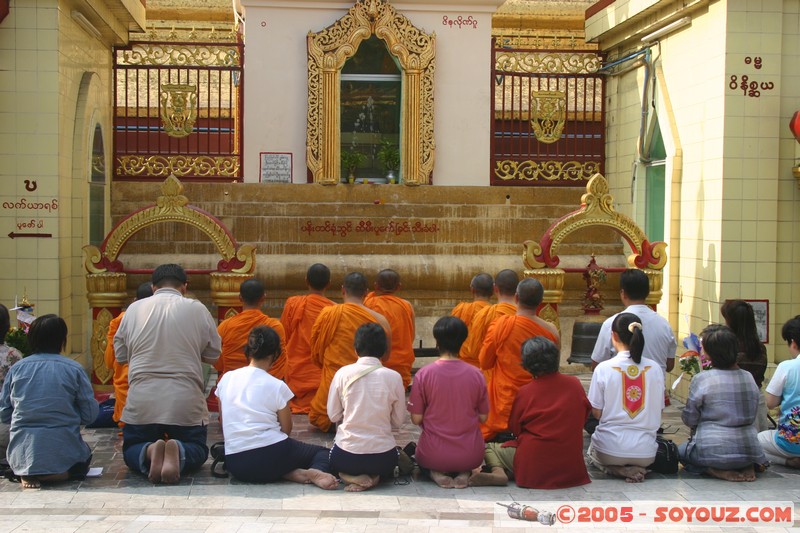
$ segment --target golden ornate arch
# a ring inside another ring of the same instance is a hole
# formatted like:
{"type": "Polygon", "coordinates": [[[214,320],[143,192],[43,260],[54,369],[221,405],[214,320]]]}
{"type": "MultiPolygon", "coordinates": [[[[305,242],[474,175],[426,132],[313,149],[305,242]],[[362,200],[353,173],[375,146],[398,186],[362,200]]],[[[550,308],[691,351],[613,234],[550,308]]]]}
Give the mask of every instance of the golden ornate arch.
{"type": "Polygon", "coordinates": [[[613,197],[610,193],[607,180],[597,172],[586,185],[586,193],[582,196],[580,208],[562,217],[552,224],[539,242],[529,240],[524,242],[523,261],[527,269],[556,268],[560,260],[557,255],[558,248],[567,236],[576,231],[592,226],[607,226],[619,233],[629,244],[633,252],[628,258],[628,262],[631,267],[654,270],[662,270],[667,262],[666,242],[650,243],[642,229],[630,218],[614,210],[613,197]]]}
{"type": "Polygon", "coordinates": [[[174,175],[170,175],[162,184],[162,195],[157,198],[156,204],[132,213],[117,224],[107,236],[100,248],[92,245],[83,246],[84,262],[87,272],[94,274],[110,271],[120,271],[118,256],[127,241],[136,233],[148,226],[164,223],[183,223],[197,228],[208,236],[215,246],[222,258],[218,267],[220,271],[227,271],[235,273],[250,273],[255,267],[255,248],[251,245],[243,245],[238,247],[230,233],[216,217],[200,209],[188,204],[188,198],[182,194],[184,186],[174,175]]]}
{"type": "Polygon", "coordinates": [[[389,53],[398,59],[402,71],[401,124],[401,164],[404,182],[408,185],[428,184],[433,169],[435,148],[433,126],[433,85],[435,50],[435,34],[428,34],[417,28],[385,0],[358,0],[346,15],[324,30],[307,35],[308,60],[307,164],[315,183],[334,185],[340,183],[340,94],[341,70],[346,60],[354,55],[362,41],[374,35],[386,43],[389,53]]]}

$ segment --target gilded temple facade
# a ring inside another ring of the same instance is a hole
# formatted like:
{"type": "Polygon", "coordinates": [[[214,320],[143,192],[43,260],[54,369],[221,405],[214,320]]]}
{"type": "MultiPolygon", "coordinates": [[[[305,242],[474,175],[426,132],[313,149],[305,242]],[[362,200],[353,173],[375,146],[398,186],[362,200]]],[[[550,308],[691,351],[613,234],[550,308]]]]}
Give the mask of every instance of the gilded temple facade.
{"type": "MultiPolygon", "coordinates": [[[[771,360],[784,358],[779,325],[797,313],[800,287],[791,270],[800,259],[799,188],[792,171],[800,157],[800,147],[787,125],[800,103],[800,16],[796,0],[763,0],[756,5],[735,0],[599,0],[460,0],[424,1],[238,0],[235,13],[228,1],[170,0],[81,2],[16,0],[0,3],[0,59],[12,69],[0,71],[0,173],[4,182],[2,221],[7,244],[0,271],[0,301],[10,304],[26,290],[38,314],[53,312],[69,319],[69,353],[89,367],[95,330],[87,296],[87,266],[100,264],[84,256],[84,246],[103,252],[110,232],[137,211],[152,208],[170,176],[178,179],[191,211],[210,214],[217,228],[253,254],[252,271],[269,287],[268,313],[278,315],[285,297],[302,290],[305,267],[320,260],[332,266],[335,287],[348,270],[359,269],[370,275],[387,266],[401,272],[405,295],[418,309],[419,342],[430,347],[430,323],[468,295],[469,278],[481,270],[556,268],[531,245],[558,236],[561,275],[544,275],[566,341],[586,287],[580,275],[592,255],[610,274],[603,291],[607,315],[618,308],[614,273],[630,264],[631,250],[645,269],[656,270],[662,298],[655,302],[680,337],[720,318],[719,303],[735,296],[757,302],[771,360]],[[613,224],[580,222],[602,212],[613,224]],[[597,173],[605,177],[589,191],[586,186],[597,173]],[[566,215],[582,225],[564,227],[566,215]],[[606,199],[589,205],[581,197],[606,199]]],[[[113,310],[125,305],[124,292],[144,280],[155,265],[177,259],[191,270],[193,293],[217,313],[223,289],[213,287],[221,251],[203,226],[178,223],[145,224],[123,242],[124,287],[115,284],[113,310]]]]}

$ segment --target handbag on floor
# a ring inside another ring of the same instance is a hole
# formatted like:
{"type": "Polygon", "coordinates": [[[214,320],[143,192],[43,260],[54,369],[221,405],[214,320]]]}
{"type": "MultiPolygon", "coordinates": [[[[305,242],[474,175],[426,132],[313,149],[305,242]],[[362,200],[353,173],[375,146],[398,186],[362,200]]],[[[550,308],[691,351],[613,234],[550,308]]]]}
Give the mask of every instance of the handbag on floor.
{"type": "Polygon", "coordinates": [[[211,472],[214,477],[223,478],[227,478],[229,475],[225,467],[225,454],[224,441],[221,441],[214,444],[210,447],[210,454],[212,458],[211,472]]]}
{"type": "Polygon", "coordinates": [[[671,439],[666,439],[657,434],[656,441],[658,447],[655,460],[647,469],[654,472],[664,474],[677,474],[679,466],[679,461],[677,445],[671,439]]]}

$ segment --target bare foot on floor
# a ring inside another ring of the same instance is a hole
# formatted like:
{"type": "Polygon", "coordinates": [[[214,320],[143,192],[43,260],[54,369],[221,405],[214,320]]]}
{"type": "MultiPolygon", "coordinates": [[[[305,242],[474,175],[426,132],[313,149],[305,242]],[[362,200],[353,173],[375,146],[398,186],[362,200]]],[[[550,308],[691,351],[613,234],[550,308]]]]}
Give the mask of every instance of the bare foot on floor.
{"type": "Polygon", "coordinates": [[[346,483],[344,490],[348,492],[361,492],[373,487],[378,483],[379,476],[361,475],[354,476],[352,475],[340,472],[339,476],[346,483]]]}
{"type": "Polygon", "coordinates": [[[473,487],[482,486],[506,486],[508,482],[508,478],[504,476],[500,476],[493,473],[478,473],[472,475],[469,479],[468,484],[473,487]]]}
{"type": "Polygon", "coordinates": [[[743,469],[739,471],[744,481],[751,482],[756,480],[756,476],[754,467],[750,466],[743,469]]]}
{"type": "Polygon", "coordinates": [[[23,489],[41,489],[41,484],[38,478],[32,477],[21,476],[21,485],[23,489]]]}
{"type": "Polygon", "coordinates": [[[640,483],[644,481],[647,472],[645,468],[637,466],[619,466],[615,468],[617,475],[625,478],[626,483],[640,483]]]}
{"type": "Polygon", "coordinates": [[[308,469],[307,474],[309,481],[318,487],[327,490],[333,490],[338,488],[339,484],[338,480],[332,474],[315,469],[308,469]]]}
{"type": "Polygon", "coordinates": [[[442,472],[430,470],[430,477],[439,487],[449,489],[454,488],[454,481],[452,477],[447,475],[442,472]]]}
{"type": "Polygon", "coordinates": [[[800,469],[800,457],[795,457],[793,458],[788,458],[786,462],[786,466],[791,468],[800,469]]]}
{"type": "MultiPolygon", "coordinates": [[[[724,470],[713,468],[709,468],[705,471],[711,476],[720,479],[728,481],[737,482],[741,482],[748,481],[743,473],[739,471],[733,470],[724,470]]],[[[753,480],[755,477],[753,472],[753,474],[753,480]]],[[[752,474],[752,468],[751,471],[752,474]]]]}
{"type": "Polygon", "coordinates": [[[454,478],[454,483],[453,485],[455,489],[463,489],[469,487],[470,472],[462,472],[454,478]]]}
{"type": "Polygon", "coordinates": [[[161,472],[161,482],[171,484],[177,483],[180,479],[180,449],[176,440],[170,440],[165,443],[164,450],[163,464],[161,472]]]}
{"type": "Polygon", "coordinates": [[[157,440],[149,445],[146,451],[146,456],[150,463],[150,468],[148,478],[151,483],[157,484],[161,482],[162,476],[162,469],[164,458],[165,442],[162,440],[157,440]]]}

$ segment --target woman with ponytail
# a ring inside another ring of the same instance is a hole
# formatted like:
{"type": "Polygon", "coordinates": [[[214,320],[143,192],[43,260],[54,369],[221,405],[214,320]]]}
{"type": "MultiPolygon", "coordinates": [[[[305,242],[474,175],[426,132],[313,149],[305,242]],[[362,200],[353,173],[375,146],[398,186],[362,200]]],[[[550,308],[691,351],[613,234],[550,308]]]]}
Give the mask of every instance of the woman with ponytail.
{"type": "Polygon", "coordinates": [[[269,326],[258,326],[250,332],[244,351],[250,365],[226,373],[217,385],[216,394],[220,401],[220,412],[225,440],[225,467],[232,476],[241,481],[259,483],[272,482],[284,479],[300,483],[312,483],[324,489],[336,489],[339,482],[329,472],[329,450],[319,446],[303,443],[288,437],[292,429],[291,411],[288,402],[294,396],[286,384],[267,373],[270,368],[281,355],[280,336],[269,326]]]}
{"type": "Polygon", "coordinates": [[[664,407],[664,376],[657,362],[642,356],[645,344],[641,322],[637,315],[624,312],[617,315],[612,324],[612,342],[617,353],[614,357],[599,364],[594,371],[588,395],[594,415],[600,422],[592,437],[588,453],[590,461],[602,470],[611,475],[625,478],[627,482],[634,483],[643,481],[648,467],[654,462],[657,449],[656,434],[661,422],[661,412],[664,407]]]}

